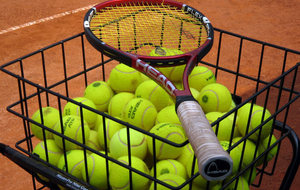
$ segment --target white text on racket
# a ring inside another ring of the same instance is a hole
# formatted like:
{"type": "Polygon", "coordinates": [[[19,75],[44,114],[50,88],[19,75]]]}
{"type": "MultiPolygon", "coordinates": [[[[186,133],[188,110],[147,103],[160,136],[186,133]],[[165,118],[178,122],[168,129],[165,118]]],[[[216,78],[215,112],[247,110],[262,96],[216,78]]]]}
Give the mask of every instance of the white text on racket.
{"type": "Polygon", "coordinates": [[[146,75],[151,77],[157,81],[164,86],[167,91],[171,94],[174,94],[174,90],[177,88],[171,83],[173,82],[170,81],[162,74],[156,69],[148,64],[143,63],[139,58],[136,62],[136,69],[141,70],[143,70],[146,75]]]}

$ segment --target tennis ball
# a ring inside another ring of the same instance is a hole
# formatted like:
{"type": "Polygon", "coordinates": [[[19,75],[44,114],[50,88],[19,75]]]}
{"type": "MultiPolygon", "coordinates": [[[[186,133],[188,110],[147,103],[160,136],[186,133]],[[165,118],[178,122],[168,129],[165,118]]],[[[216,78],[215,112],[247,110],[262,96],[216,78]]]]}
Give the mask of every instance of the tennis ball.
{"type": "MultiPolygon", "coordinates": [[[[83,164],[81,173],[84,181],[87,181],[87,177],[86,172],[88,175],[89,183],[98,189],[105,190],[103,189],[108,189],[107,178],[107,163],[105,158],[97,154],[93,153],[87,157],[87,171],[86,168],[83,164]]],[[[105,154],[106,153],[102,151],[101,153],[105,154]]],[[[108,162],[109,167],[110,166],[110,162],[108,162]]]]}
{"type": "MultiPolygon", "coordinates": [[[[63,112],[64,116],[69,115],[75,115],[81,117],[81,107],[71,102],[68,102],[65,106],[63,112]]],[[[97,117],[97,113],[91,111],[84,108],[82,108],[82,112],[83,118],[88,124],[90,128],[94,128],[96,119],[97,117]]],[[[94,109],[96,109],[96,105],[90,100],[84,97],[75,97],[77,98],[73,98],[73,100],[86,106],[88,106],[94,109]]]]}
{"type": "Polygon", "coordinates": [[[214,73],[208,68],[204,66],[196,66],[192,71],[189,76],[188,78],[189,84],[190,87],[195,89],[199,91],[200,92],[204,86],[205,86],[212,83],[216,83],[216,81],[214,73]]]}
{"type": "Polygon", "coordinates": [[[183,90],[183,83],[181,82],[175,82],[173,83],[177,89],[182,90],[183,90]]]}
{"type": "Polygon", "coordinates": [[[169,75],[169,80],[176,82],[181,81],[182,81],[182,79],[184,71],[186,65],[181,65],[172,67],[171,68],[169,75]]]}
{"type": "MultiPolygon", "coordinates": [[[[103,122],[101,122],[99,127],[98,128],[98,133],[97,137],[100,145],[104,150],[105,148],[105,138],[106,136],[106,141],[108,148],[111,140],[111,139],[116,132],[125,127],[121,124],[110,119],[106,118],[105,119],[105,132],[104,134],[104,129],[103,122]]],[[[118,119],[121,119],[119,118],[115,117],[118,119]]]]}
{"type": "Polygon", "coordinates": [[[109,78],[109,84],[113,90],[117,93],[122,92],[129,92],[134,93],[138,85],[141,83],[142,79],[140,73],[136,70],[126,65],[121,63],[122,64],[119,64],[111,70],[109,78]]]}
{"type": "Polygon", "coordinates": [[[156,124],[163,123],[171,123],[181,125],[181,123],[179,119],[175,110],[175,104],[168,106],[159,111],[156,118],[156,124]]]}
{"type": "MultiPolygon", "coordinates": [[[[213,186],[218,182],[214,181],[211,181],[209,182],[204,178],[200,175],[198,175],[195,179],[194,177],[193,183],[197,186],[203,189],[208,189],[213,186]],[[209,188],[206,187],[208,186],[209,188]]],[[[198,172],[199,172],[198,164],[198,160],[196,158],[194,168],[194,170],[192,174],[192,169],[194,158],[194,156],[192,156],[188,158],[185,165],[186,165],[186,169],[188,177],[189,178],[190,178],[198,172]]]]}
{"type": "MultiPolygon", "coordinates": [[[[215,133],[217,132],[217,138],[220,140],[225,140],[229,141],[233,131],[233,137],[235,137],[236,133],[234,133],[234,131],[238,131],[233,124],[233,120],[232,120],[228,117],[226,117],[217,124],[213,126],[212,126],[215,133]]],[[[206,114],[206,117],[210,124],[211,124],[223,116],[224,114],[220,112],[210,112],[206,114]]]]}
{"type": "Polygon", "coordinates": [[[241,176],[245,177],[243,178],[247,180],[248,183],[249,179],[250,177],[250,180],[249,184],[252,184],[254,181],[257,175],[256,176],[257,171],[255,167],[252,168],[252,174],[251,172],[251,168],[250,168],[241,176]],[[251,173],[251,177],[250,175],[251,173]]]}
{"type": "Polygon", "coordinates": [[[111,88],[106,82],[102,81],[95,81],[87,86],[84,92],[84,97],[85,97],[90,100],[95,104],[97,110],[104,112],[106,112],[108,108],[109,103],[114,94],[114,93],[111,88]]]}
{"type": "MultiPolygon", "coordinates": [[[[174,174],[163,174],[156,178],[159,180],[174,187],[175,188],[181,185],[185,182],[185,179],[178,175],[174,174]]],[[[156,189],[163,190],[168,190],[169,188],[158,183],[156,183],[156,189]]],[[[150,186],[149,190],[154,190],[154,181],[153,181],[150,186]]],[[[182,190],[187,190],[189,189],[189,185],[185,185],[182,189],[181,187],[182,190]]]]}
{"type": "Polygon", "coordinates": [[[211,190],[220,190],[222,188],[222,184],[220,183],[218,183],[216,184],[209,189],[211,190]]]}
{"type": "MultiPolygon", "coordinates": [[[[86,144],[89,147],[97,151],[100,151],[101,149],[100,142],[99,144],[98,137],[98,132],[94,130],[90,130],[90,133],[89,138],[86,144]]],[[[91,153],[90,151],[87,152],[91,153]]]]}
{"type": "MultiPolygon", "coordinates": [[[[262,122],[263,121],[267,120],[271,115],[267,108],[264,112],[264,108],[258,105],[254,104],[252,108],[252,112],[250,114],[251,108],[251,103],[247,103],[238,110],[238,116],[237,123],[238,129],[241,134],[241,135],[245,136],[248,129],[248,133],[253,130],[257,128],[262,122]],[[248,122],[250,118],[250,122],[249,127],[248,126],[248,122]],[[263,117],[264,114],[264,119],[263,117]]],[[[254,133],[253,135],[249,136],[249,139],[256,141],[262,139],[264,139],[270,135],[272,129],[273,121],[274,120],[270,120],[254,133]],[[261,132],[260,139],[258,139],[260,130],[261,130],[261,132]]]]}
{"type": "Polygon", "coordinates": [[[235,108],[236,106],[236,104],[234,100],[232,99],[231,105],[228,111],[229,111],[235,108]]]}
{"type": "Polygon", "coordinates": [[[130,144],[130,149],[131,155],[138,157],[141,159],[145,159],[147,152],[147,144],[146,139],[144,134],[132,129],[128,128],[122,128],[113,135],[110,142],[109,147],[110,145],[110,153],[112,157],[116,159],[122,156],[128,155],[128,139],[130,144]],[[129,140],[128,137],[128,131],[129,133],[129,140]]]}
{"type": "MultiPolygon", "coordinates": [[[[180,176],[185,179],[187,178],[186,169],[184,165],[178,161],[177,160],[169,159],[165,159],[167,160],[162,160],[156,163],[156,177],[159,177],[160,175],[167,174],[175,174],[180,176]]],[[[151,175],[154,176],[154,166],[151,170],[151,175]]]]}
{"type": "Polygon", "coordinates": [[[149,100],[142,98],[133,98],[133,99],[129,101],[127,105],[125,106],[123,114],[123,119],[127,122],[131,124],[141,128],[147,131],[148,131],[154,126],[157,114],[157,111],[155,107],[149,100]]]}
{"type": "Polygon", "coordinates": [[[199,91],[194,88],[190,88],[191,93],[194,98],[197,99],[200,93],[199,91]]]}
{"type": "Polygon", "coordinates": [[[164,47],[154,47],[156,48],[152,50],[149,54],[149,56],[171,56],[176,55],[183,54],[183,52],[177,49],[172,49],[164,47]]]}
{"type": "Polygon", "coordinates": [[[182,153],[176,160],[183,164],[183,165],[187,165],[186,164],[190,158],[191,157],[195,156],[194,155],[194,152],[190,143],[188,143],[188,144],[184,146],[182,153]]]}
{"type": "MultiPolygon", "coordinates": [[[[57,165],[58,168],[72,175],[81,180],[83,179],[82,176],[82,168],[84,165],[84,161],[85,157],[84,152],[83,150],[71,150],[66,152],[66,157],[65,157],[64,153],[60,158],[57,165]],[[66,162],[65,161],[66,158],[66,162]]],[[[88,157],[88,154],[86,154],[86,157],[88,157]]]]}
{"type": "Polygon", "coordinates": [[[162,87],[152,80],[148,80],[146,81],[145,81],[138,86],[135,92],[135,96],[138,98],[144,98],[150,100],[156,108],[157,111],[159,111],[165,107],[168,106],[170,97],[169,95],[162,87]]]}
{"type": "MultiPolygon", "coordinates": [[[[110,184],[112,188],[113,189],[124,190],[131,189],[130,184],[132,185],[132,189],[134,190],[147,189],[148,187],[149,179],[139,174],[132,171],[132,183],[130,183],[130,179],[129,170],[126,168],[116,163],[112,163],[110,168],[109,179],[110,184]]],[[[131,156],[131,167],[143,173],[148,175],[150,174],[149,170],[147,166],[143,160],[137,157],[133,156],[131,156]]],[[[121,162],[124,164],[129,165],[129,157],[127,156],[123,156],[117,159],[121,162]]]]}
{"type": "MultiPolygon", "coordinates": [[[[150,131],[150,133],[152,133],[156,135],[166,139],[172,142],[179,144],[183,143],[187,138],[186,138],[184,132],[183,134],[182,128],[175,124],[167,123],[162,123],[155,125],[150,131]]],[[[158,160],[167,159],[175,159],[180,156],[183,150],[183,147],[176,147],[169,144],[165,142],[159,140],[155,140],[155,155],[158,160]]],[[[147,136],[147,139],[148,149],[152,156],[153,154],[153,137],[149,136],[147,136]]]]}
{"type": "Polygon", "coordinates": [[[182,80],[183,75],[185,67],[185,65],[178,65],[180,66],[166,67],[157,67],[155,68],[159,71],[164,75],[171,81],[176,83],[177,82],[181,82],[182,80]]]}
{"type": "Polygon", "coordinates": [[[115,117],[122,117],[123,110],[129,101],[135,97],[136,96],[132,93],[126,92],[121,92],[113,96],[108,106],[108,114],[115,117]]]}
{"type": "Polygon", "coordinates": [[[47,139],[44,141],[42,141],[37,144],[34,148],[32,153],[38,155],[40,159],[41,159],[55,166],[57,166],[57,164],[60,158],[63,154],[62,150],[58,147],[53,139],[47,139]],[[46,149],[47,146],[47,151],[46,149]],[[46,141],[46,145],[45,143],[46,141]]]}
{"type": "MultiPolygon", "coordinates": [[[[273,134],[271,137],[271,141],[269,146],[269,143],[270,137],[265,138],[264,140],[259,143],[258,150],[259,155],[263,154],[267,149],[275,143],[276,143],[277,140],[275,136],[273,134]]],[[[272,148],[269,152],[265,153],[267,156],[266,161],[269,162],[277,153],[278,149],[278,145],[276,145],[276,146],[272,148]]],[[[258,160],[258,165],[259,165],[263,164],[265,157],[264,155],[262,158],[258,160]]]]}
{"type": "MultiPolygon", "coordinates": [[[[241,162],[242,162],[241,169],[245,168],[246,167],[250,164],[251,164],[254,159],[258,156],[258,153],[256,153],[256,157],[254,158],[256,147],[256,145],[250,140],[246,139],[246,140],[240,143],[234,148],[230,151],[230,155],[233,161],[233,173],[239,172],[238,171],[240,163],[241,162]],[[245,149],[243,152],[244,143],[246,143],[245,148],[245,149]],[[243,153],[243,160],[241,160],[241,157],[243,153]]],[[[226,150],[229,148],[229,141],[220,141],[220,143],[223,147],[225,151],[226,150]]],[[[232,140],[232,142],[233,144],[238,142],[243,137],[237,137],[232,140]]]]}
{"type": "MultiPolygon", "coordinates": [[[[182,78],[185,67],[185,65],[178,65],[180,66],[166,67],[157,67],[156,69],[160,71],[163,74],[170,80],[174,82],[182,81],[182,78]]],[[[183,52],[179,50],[175,49],[171,49],[163,47],[157,47],[148,54],[151,56],[171,56],[176,55],[183,54],[183,52]]]]}
{"type": "Polygon", "coordinates": [[[226,112],[230,108],[232,101],[232,97],[230,92],[227,87],[221,84],[217,83],[211,83],[202,88],[198,97],[197,100],[203,109],[204,112],[206,113],[215,111],[220,112],[226,112]]]}
{"type": "Polygon", "coordinates": [[[140,73],[142,81],[141,79],[141,82],[143,82],[147,80],[151,80],[148,76],[142,73],[140,73]]]}
{"type": "MultiPolygon", "coordinates": [[[[42,116],[41,118],[41,113],[39,108],[32,116],[31,119],[38,123],[42,124],[46,127],[53,129],[53,128],[58,121],[59,123],[60,117],[59,112],[56,108],[50,107],[43,107],[42,110],[42,116]]],[[[44,139],[42,127],[39,126],[32,123],[30,123],[30,127],[32,132],[38,139],[42,140],[44,139]]],[[[45,135],[46,139],[50,139],[53,137],[52,133],[46,130],[45,131],[45,135]]]]}
{"type": "MultiPolygon", "coordinates": [[[[63,122],[63,126],[61,126],[61,122],[57,122],[57,123],[54,128],[54,130],[60,133],[62,133],[66,136],[73,139],[74,140],[80,142],[78,143],[83,143],[83,137],[84,139],[86,143],[87,143],[90,133],[90,129],[87,123],[83,120],[83,126],[81,120],[82,119],[78,116],[72,115],[68,115],[61,118],[63,119],[62,124],[63,122]],[[83,132],[81,132],[84,131],[84,136],[83,136],[83,132]],[[82,131],[82,126],[84,128],[82,131]]],[[[66,150],[77,149],[82,149],[82,147],[71,142],[72,141],[65,140],[65,146],[66,150]]],[[[61,136],[55,135],[54,134],[54,139],[56,144],[61,148],[63,148],[63,141],[61,136]]]]}
{"type": "Polygon", "coordinates": [[[102,126],[103,124],[103,117],[105,120],[105,117],[99,114],[99,116],[97,113],[97,115],[94,128],[93,129],[93,130],[98,131],[99,126],[102,126]]]}
{"type": "Polygon", "coordinates": [[[235,190],[233,189],[242,190],[247,190],[251,189],[249,187],[248,181],[243,177],[240,177],[238,178],[234,181],[226,188],[224,189],[227,190],[235,190]]]}

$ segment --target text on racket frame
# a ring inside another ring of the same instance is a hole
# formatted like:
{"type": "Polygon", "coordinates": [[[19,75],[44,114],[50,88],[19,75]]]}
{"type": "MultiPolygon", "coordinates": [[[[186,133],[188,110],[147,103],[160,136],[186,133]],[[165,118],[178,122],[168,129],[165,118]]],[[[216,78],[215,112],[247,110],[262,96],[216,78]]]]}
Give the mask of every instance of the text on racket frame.
{"type": "Polygon", "coordinates": [[[168,79],[156,69],[148,64],[142,62],[142,60],[138,59],[137,59],[135,68],[136,67],[139,71],[140,70],[144,71],[145,74],[151,77],[157,81],[164,86],[167,91],[171,94],[174,94],[174,92],[176,89],[176,88],[169,79],[168,79]]]}

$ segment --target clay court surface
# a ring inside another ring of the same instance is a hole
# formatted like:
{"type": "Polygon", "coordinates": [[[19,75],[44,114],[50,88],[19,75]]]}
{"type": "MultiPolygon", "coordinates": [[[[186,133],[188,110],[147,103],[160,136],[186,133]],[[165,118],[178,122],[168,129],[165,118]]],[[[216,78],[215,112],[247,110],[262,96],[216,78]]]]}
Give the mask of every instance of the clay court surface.
{"type": "MultiPolygon", "coordinates": [[[[59,0],[45,1],[23,0],[5,1],[1,0],[0,13],[0,65],[32,52],[53,43],[74,35],[83,31],[82,23],[84,14],[89,6],[102,2],[98,0],[73,0],[63,1],[59,0]]],[[[300,2],[297,0],[282,1],[266,0],[246,0],[242,1],[234,0],[204,0],[200,1],[194,0],[180,0],[183,2],[203,12],[210,20],[215,27],[270,43],[299,51],[300,47],[300,2]]],[[[1,94],[0,105],[0,142],[7,144],[13,147],[17,140],[24,138],[22,123],[20,119],[6,111],[6,107],[10,104],[18,100],[17,80],[0,71],[0,90],[1,94]]],[[[23,189],[32,189],[32,181],[31,176],[2,156],[0,156],[1,169],[0,170],[0,188],[8,190],[23,189]]],[[[272,189],[274,185],[277,188],[286,169],[285,159],[278,163],[274,176],[264,178],[261,189],[272,189]]],[[[300,104],[298,99],[291,107],[287,124],[300,134],[299,122],[300,104]]],[[[299,189],[300,183],[300,173],[299,171],[292,185],[291,189],[299,189]]],[[[279,76],[275,64],[274,67],[270,67],[268,76],[273,77],[279,76]]],[[[287,158],[290,159],[290,153],[286,152],[287,158]]],[[[247,89],[244,90],[246,95],[247,89]]]]}

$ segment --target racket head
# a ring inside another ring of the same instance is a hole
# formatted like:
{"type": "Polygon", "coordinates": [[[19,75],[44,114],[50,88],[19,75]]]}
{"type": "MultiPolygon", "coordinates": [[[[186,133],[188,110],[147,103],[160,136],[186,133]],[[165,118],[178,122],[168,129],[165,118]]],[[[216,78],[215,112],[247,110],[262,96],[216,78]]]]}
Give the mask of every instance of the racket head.
{"type": "Polygon", "coordinates": [[[139,59],[154,67],[160,67],[186,64],[192,56],[196,56],[197,61],[209,52],[213,42],[213,27],[207,18],[200,12],[193,8],[181,3],[169,0],[115,0],[101,3],[95,6],[86,13],[84,20],[84,31],[89,42],[98,50],[106,55],[127,65],[135,68],[135,61],[139,59]],[[177,55],[167,56],[163,54],[156,56],[150,56],[151,51],[156,51],[158,47],[164,47],[169,49],[182,51],[182,53],[177,55]]]}

